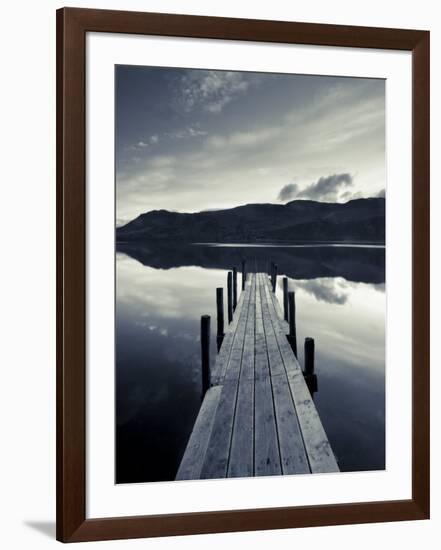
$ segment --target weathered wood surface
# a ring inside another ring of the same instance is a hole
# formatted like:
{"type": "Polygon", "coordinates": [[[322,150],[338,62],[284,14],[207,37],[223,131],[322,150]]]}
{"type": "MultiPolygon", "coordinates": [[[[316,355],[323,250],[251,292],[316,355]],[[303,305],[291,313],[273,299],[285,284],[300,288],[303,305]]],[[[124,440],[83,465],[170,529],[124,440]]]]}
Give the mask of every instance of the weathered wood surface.
{"type": "Polygon", "coordinates": [[[218,406],[220,397],[222,390],[222,386],[212,386],[206,393],[196,421],[187,444],[186,450],[179,467],[176,477],[177,480],[187,480],[200,478],[202,466],[207,449],[216,411],[218,406]]]}
{"type": "Polygon", "coordinates": [[[223,343],[212,370],[211,381],[213,385],[206,394],[175,479],[191,479],[258,476],[288,474],[338,472],[338,466],[298,362],[286,337],[289,328],[266,273],[250,273],[239,298],[232,322],[226,328],[223,343]]]}

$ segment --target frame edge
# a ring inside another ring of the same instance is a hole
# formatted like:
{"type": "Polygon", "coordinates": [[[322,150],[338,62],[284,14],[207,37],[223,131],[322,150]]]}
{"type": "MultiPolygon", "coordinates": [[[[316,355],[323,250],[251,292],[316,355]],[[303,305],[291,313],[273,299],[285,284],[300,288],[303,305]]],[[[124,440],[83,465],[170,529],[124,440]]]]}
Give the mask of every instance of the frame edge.
{"type": "Polygon", "coordinates": [[[427,330],[429,319],[429,133],[429,32],[408,30],[299,23],[285,21],[247,20],[171,14],[156,14],[75,8],[57,9],[57,76],[56,80],[57,114],[56,130],[57,226],[57,448],[57,541],[68,542],[276,529],[314,526],[426,519],[430,518],[429,409],[429,334],[427,330]],[[321,45],[347,46],[355,40],[365,48],[382,47],[412,51],[413,121],[413,289],[413,429],[412,500],[322,506],[242,510],[148,516],[86,519],[85,490],[85,335],[81,325],[85,320],[85,48],[85,31],[110,32],[125,32],[119,28],[125,21],[130,23],[133,33],[159,34],[177,36],[252,40],[253,25],[259,26],[258,40],[285,42],[290,29],[298,29],[290,38],[291,43],[320,44],[310,37],[320,31],[325,33],[321,45]],[[384,46],[389,31],[396,32],[395,45],[384,46]],[[266,34],[274,34],[276,26],[284,29],[276,40],[265,39],[266,34]],[[344,34],[338,41],[334,35],[338,30],[344,34]],[[74,143],[77,151],[75,160],[72,154],[74,143]],[[161,26],[168,27],[169,32],[161,32],[161,26]],[[80,154],[82,161],[74,165],[80,154]],[[246,28],[245,36],[237,37],[246,28]],[[420,281],[416,288],[415,275],[420,281]],[[220,25],[215,32],[216,19],[220,25]],[[356,38],[354,32],[362,34],[356,38]]]}

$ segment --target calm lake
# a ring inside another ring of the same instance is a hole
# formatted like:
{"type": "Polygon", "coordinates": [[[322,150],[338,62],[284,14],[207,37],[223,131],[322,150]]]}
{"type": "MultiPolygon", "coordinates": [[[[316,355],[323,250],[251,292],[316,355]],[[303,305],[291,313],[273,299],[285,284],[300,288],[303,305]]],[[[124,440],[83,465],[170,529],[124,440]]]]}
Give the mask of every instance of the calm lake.
{"type": "MultiPolygon", "coordinates": [[[[385,468],[385,248],[376,246],[293,245],[226,246],[194,245],[161,248],[124,244],[117,244],[116,263],[117,290],[116,300],[116,483],[126,483],[173,480],[200,406],[202,387],[199,332],[201,314],[212,316],[212,360],[215,356],[216,305],[215,288],[221,286],[226,287],[227,270],[235,266],[240,269],[242,259],[246,259],[248,270],[267,271],[268,261],[277,262],[279,275],[288,277],[290,290],[296,290],[297,332],[299,360],[303,366],[303,340],[308,335],[315,339],[318,391],[313,398],[342,471],[378,470],[385,468]]],[[[280,276],[277,295],[282,304],[281,287],[282,281],[280,276]]]]}

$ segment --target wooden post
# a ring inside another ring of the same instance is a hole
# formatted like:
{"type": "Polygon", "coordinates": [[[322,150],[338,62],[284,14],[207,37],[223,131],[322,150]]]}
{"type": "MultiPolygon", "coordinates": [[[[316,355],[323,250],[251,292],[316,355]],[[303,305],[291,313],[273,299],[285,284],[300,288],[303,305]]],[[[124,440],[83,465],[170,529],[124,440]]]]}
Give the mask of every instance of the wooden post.
{"type": "Polygon", "coordinates": [[[223,341],[224,335],[224,303],[223,288],[216,288],[216,294],[217,316],[217,348],[219,353],[219,351],[223,341]]]}
{"type": "Polygon", "coordinates": [[[284,276],[283,281],[283,297],[284,313],[284,317],[285,321],[289,321],[289,315],[288,294],[288,278],[284,276]]]}
{"type": "Polygon", "coordinates": [[[306,376],[314,374],[315,348],[314,339],[309,337],[306,337],[304,345],[304,373],[306,376]]]}
{"type": "Polygon", "coordinates": [[[274,294],[276,290],[277,278],[277,272],[278,268],[277,264],[274,264],[273,275],[273,277],[272,290],[274,294]]]}
{"type": "Polygon", "coordinates": [[[314,394],[318,391],[318,382],[317,377],[314,373],[315,363],[315,346],[313,338],[307,337],[304,344],[304,362],[305,362],[303,375],[308,388],[311,394],[312,398],[314,398],[314,394]]]}
{"type": "Polygon", "coordinates": [[[202,373],[202,391],[204,396],[210,385],[210,315],[202,315],[201,318],[201,351],[202,373]]]}
{"type": "Polygon", "coordinates": [[[242,291],[246,290],[245,289],[246,277],[246,261],[244,260],[242,260],[242,291]]]}
{"type": "Polygon", "coordinates": [[[233,319],[233,307],[232,286],[232,279],[233,275],[231,271],[228,272],[227,281],[227,303],[228,319],[228,323],[231,323],[233,319]]]}
{"type": "Polygon", "coordinates": [[[235,266],[233,269],[233,310],[235,310],[237,306],[237,270],[235,266]]]}
{"type": "Polygon", "coordinates": [[[297,359],[297,351],[296,328],[296,314],[295,297],[295,293],[292,291],[288,292],[289,327],[289,331],[288,340],[290,344],[294,354],[297,359]]]}

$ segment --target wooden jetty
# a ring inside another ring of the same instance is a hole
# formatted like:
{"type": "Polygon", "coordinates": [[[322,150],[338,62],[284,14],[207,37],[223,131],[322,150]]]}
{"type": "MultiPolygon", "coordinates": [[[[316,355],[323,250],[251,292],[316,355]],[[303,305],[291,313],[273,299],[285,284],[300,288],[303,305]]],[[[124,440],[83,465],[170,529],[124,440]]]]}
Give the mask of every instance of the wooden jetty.
{"type": "MultiPolygon", "coordinates": [[[[271,270],[271,281],[266,273],[250,273],[244,278],[243,289],[237,302],[232,320],[227,326],[213,367],[208,377],[210,381],[176,476],[177,480],[335,472],[340,470],[325,432],[290,340],[287,336],[291,329],[291,340],[294,321],[288,322],[286,309],[291,300],[284,299],[284,312],[280,307],[274,292],[277,267],[271,270]]],[[[202,350],[207,362],[207,343],[202,342],[202,350]]],[[[218,321],[218,340],[221,328],[218,321]]],[[[309,341],[307,351],[313,349],[309,341]]],[[[309,376],[313,375],[309,364],[309,376]]]]}

